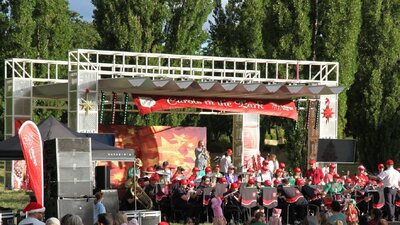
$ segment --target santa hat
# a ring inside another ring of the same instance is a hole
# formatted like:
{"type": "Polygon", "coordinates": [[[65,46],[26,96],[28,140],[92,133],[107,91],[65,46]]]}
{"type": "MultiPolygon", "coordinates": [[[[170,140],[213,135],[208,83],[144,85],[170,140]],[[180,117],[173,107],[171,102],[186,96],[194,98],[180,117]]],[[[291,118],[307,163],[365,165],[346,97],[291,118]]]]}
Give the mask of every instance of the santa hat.
{"type": "Polygon", "coordinates": [[[36,202],[30,202],[24,209],[20,214],[23,216],[27,214],[39,212],[45,212],[45,207],[44,207],[40,204],[36,202]]]}
{"type": "Polygon", "coordinates": [[[279,217],[281,214],[281,209],[277,208],[274,208],[272,214],[273,217],[279,217]]]}

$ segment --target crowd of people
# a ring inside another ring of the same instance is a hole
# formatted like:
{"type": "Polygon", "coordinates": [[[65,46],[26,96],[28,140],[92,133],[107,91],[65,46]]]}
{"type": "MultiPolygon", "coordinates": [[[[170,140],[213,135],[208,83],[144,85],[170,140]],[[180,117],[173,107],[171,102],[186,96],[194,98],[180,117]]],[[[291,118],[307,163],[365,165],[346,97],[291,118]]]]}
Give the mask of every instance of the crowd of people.
{"type": "MultiPolygon", "coordinates": [[[[264,224],[279,225],[288,223],[293,224],[363,224],[374,225],[396,220],[400,213],[400,196],[399,191],[400,174],[398,170],[394,168],[394,161],[389,159],[385,164],[378,164],[376,173],[367,173],[364,165],[359,165],[356,174],[339,174],[335,164],[328,164],[326,171],[318,167],[314,159],[309,160],[309,169],[303,171],[299,168],[287,169],[285,163],[278,161],[276,155],[270,153],[265,159],[258,155],[253,157],[252,161],[239,171],[232,163],[232,150],[228,149],[213,167],[210,166],[210,155],[206,149],[203,141],[199,141],[195,151],[196,158],[194,167],[187,173],[183,167],[172,168],[168,162],[144,168],[139,158],[132,169],[128,171],[129,180],[126,192],[120,201],[120,212],[114,216],[107,212],[102,202],[103,194],[100,192],[95,195],[93,218],[94,224],[115,225],[134,225],[138,223],[135,219],[128,221],[125,212],[132,210],[149,209],[161,211],[162,220],[175,222],[182,221],[186,224],[198,224],[208,221],[212,221],[214,225],[237,224],[243,224],[260,225],[264,224]],[[148,205],[142,198],[144,194],[149,200],[148,205]]],[[[18,225],[42,225],[44,207],[36,205],[32,208],[28,205],[24,212],[29,216],[18,225]]],[[[55,218],[50,218],[45,222],[49,225],[83,225],[79,216],[66,215],[59,221],[55,218]]],[[[168,224],[166,221],[159,224],[168,224]]]]}
{"type": "MultiPolygon", "coordinates": [[[[348,173],[339,175],[335,164],[329,164],[327,171],[322,170],[312,158],[309,162],[309,170],[303,171],[298,167],[288,171],[284,162],[278,162],[276,155],[270,154],[264,159],[259,156],[255,156],[253,162],[239,172],[237,168],[232,164],[232,150],[228,149],[215,166],[209,166],[209,154],[201,140],[195,150],[196,162],[189,175],[185,176],[185,168],[180,167],[174,168],[168,167],[168,162],[146,168],[138,182],[145,192],[153,202],[153,209],[161,210],[164,220],[174,221],[191,219],[198,223],[213,220],[213,224],[244,223],[251,221],[255,224],[264,224],[267,220],[271,224],[272,220],[293,224],[311,218],[316,218],[318,213],[319,224],[336,224],[338,216],[344,224],[357,224],[367,221],[371,224],[376,224],[384,218],[389,221],[395,221],[399,214],[395,204],[400,205],[398,194],[400,175],[399,171],[395,169],[393,160],[387,160],[386,165],[379,164],[376,173],[367,173],[363,165],[358,165],[358,172],[352,176],[348,173]],[[283,212],[277,217],[273,212],[277,209],[283,212]],[[276,204],[268,205],[268,201],[276,199],[276,204]],[[344,218],[340,217],[336,212],[344,213],[344,218]],[[250,202],[256,204],[246,204],[250,202]]],[[[120,210],[132,210],[134,206],[127,204],[122,204],[120,210]]]]}

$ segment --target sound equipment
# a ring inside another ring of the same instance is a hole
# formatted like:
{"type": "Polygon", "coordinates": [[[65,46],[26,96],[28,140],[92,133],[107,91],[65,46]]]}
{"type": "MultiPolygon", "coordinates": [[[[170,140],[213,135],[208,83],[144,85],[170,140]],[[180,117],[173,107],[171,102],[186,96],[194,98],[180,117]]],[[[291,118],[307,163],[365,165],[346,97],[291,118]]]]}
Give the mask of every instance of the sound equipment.
{"type": "Polygon", "coordinates": [[[92,171],[91,167],[92,163],[91,152],[91,142],[89,138],[58,138],[50,140],[44,142],[44,169],[45,177],[44,181],[45,185],[45,198],[68,197],[81,197],[91,195],[92,191],[92,171]]]}
{"type": "Polygon", "coordinates": [[[95,169],[95,182],[96,190],[102,190],[109,189],[111,188],[110,179],[110,168],[107,166],[96,166],[95,169]]]}
{"type": "Polygon", "coordinates": [[[161,222],[161,211],[157,211],[141,210],[137,210],[135,211],[125,211],[128,217],[128,221],[129,221],[134,218],[138,220],[139,224],[140,225],[144,225],[157,224],[161,222]]]}
{"type": "Polygon", "coordinates": [[[106,190],[101,190],[102,193],[103,191],[103,198],[102,202],[105,207],[107,212],[109,212],[113,214],[116,214],[119,210],[119,203],[118,194],[118,190],[114,189],[110,189],[106,190]]]}
{"type": "Polygon", "coordinates": [[[81,217],[84,225],[90,225],[94,223],[93,221],[94,199],[92,198],[66,198],[58,199],[54,198],[45,202],[46,212],[46,218],[55,217],[60,219],[67,214],[77,215],[81,217]]]}
{"type": "Polygon", "coordinates": [[[9,210],[5,211],[1,210],[0,213],[0,220],[2,225],[15,225],[14,219],[14,215],[12,210],[9,210]]]}
{"type": "Polygon", "coordinates": [[[400,225],[400,221],[395,221],[397,222],[388,222],[388,225],[400,225]]]}

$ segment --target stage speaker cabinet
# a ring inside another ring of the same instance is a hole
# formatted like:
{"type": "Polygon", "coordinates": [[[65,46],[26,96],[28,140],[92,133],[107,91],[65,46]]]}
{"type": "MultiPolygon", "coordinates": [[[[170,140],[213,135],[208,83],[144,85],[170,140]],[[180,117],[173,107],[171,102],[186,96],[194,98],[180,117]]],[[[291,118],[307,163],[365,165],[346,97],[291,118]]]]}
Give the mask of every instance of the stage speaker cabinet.
{"type": "Polygon", "coordinates": [[[0,218],[2,225],[15,225],[14,215],[12,210],[8,210],[10,211],[0,211],[0,218]]]}
{"type": "Polygon", "coordinates": [[[103,198],[102,202],[105,207],[107,212],[109,212],[113,214],[117,214],[115,213],[119,212],[119,203],[118,194],[118,190],[114,189],[109,189],[108,190],[104,190],[100,191],[103,192],[103,198]]]}
{"type": "Polygon", "coordinates": [[[96,166],[95,169],[95,180],[96,190],[102,190],[109,189],[111,188],[110,179],[110,168],[107,166],[96,166]]]}
{"type": "Polygon", "coordinates": [[[161,211],[141,210],[136,210],[132,211],[125,211],[128,217],[128,221],[129,221],[134,218],[138,219],[139,225],[155,225],[161,222],[161,211]]]}
{"type": "Polygon", "coordinates": [[[93,220],[94,200],[93,198],[67,198],[59,199],[53,198],[45,202],[46,212],[46,218],[55,217],[60,219],[67,214],[77,215],[81,217],[84,225],[90,225],[94,224],[93,220]]]}
{"type": "Polygon", "coordinates": [[[92,168],[91,142],[89,138],[58,138],[50,140],[44,142],[44,151],[45,191],[45,198],[68,197],[79,197],[91,195],[93,187],[92,168]]]}

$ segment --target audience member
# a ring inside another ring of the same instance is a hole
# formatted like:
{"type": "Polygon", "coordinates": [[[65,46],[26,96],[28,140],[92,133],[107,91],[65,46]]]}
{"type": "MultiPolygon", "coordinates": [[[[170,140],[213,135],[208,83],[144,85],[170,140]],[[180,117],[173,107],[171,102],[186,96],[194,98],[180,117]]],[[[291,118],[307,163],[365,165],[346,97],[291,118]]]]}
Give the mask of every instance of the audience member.
{"type": "Polygon", "coordinates": [[[95,195],[94,205],[93,212],[93,223],[95,224],[97,221],[98,215],[106,213],[106,211],[105,207],[102,202],[104,193],[100,192],[97,192],[95,195]]]}
{"type": "Polygon", "coordinates": [[[44,224],[46,223],[42,222],[44,218],[45,208],[40,204],[36,202],[30,202],[24,209],[22,214],[25,215],[27,215],[27,218],[23,219],[18,225],[46,225],[44,224]]]}
{"type": "Polygon", "coordinates": [[[128,218],[126,213],[124,212],[119,212],[114,215],[114,225],[127,225],[128,223],[128,218]]]}
{"type": "Polygon", "coordinates": [[[333,214],[329,217],[327,219],[328,224],[333,225],[337,224],[335,222],[339,220],[344,224],[342,225],[347,225],[346,219],[346,215],[342,213],[341,212],[341,206],[339,202],[337,201],[333,201],[331,205],[332,213],[333,214]]]}
{"type": "Polygon", "coordinates": [[[103,214],[99,214],[98,217],[97,221],[97,225],[114,225],[114,222],[113,217],[111,213],[105,213],[103,214]]]}
{"type": "Polygon", "coordinates": [[[58,218],[52,217],[46,220],[46,225],[60,225],[60,220],[58,218]]]}

